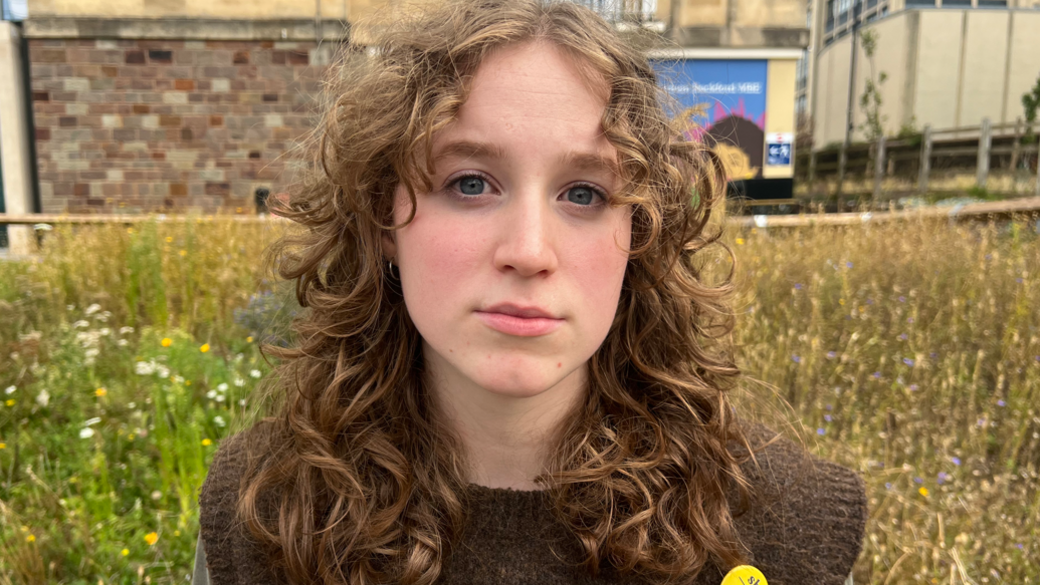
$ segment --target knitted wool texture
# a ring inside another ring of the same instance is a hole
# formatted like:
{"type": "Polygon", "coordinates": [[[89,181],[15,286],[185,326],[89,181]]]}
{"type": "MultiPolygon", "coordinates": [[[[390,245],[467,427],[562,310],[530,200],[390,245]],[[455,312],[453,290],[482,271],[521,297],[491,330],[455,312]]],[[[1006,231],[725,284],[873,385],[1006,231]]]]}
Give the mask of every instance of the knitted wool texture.
{"type": "MultiPolygon", "coordinates": [[[[743,543],[750,551],[750,563],[759,568],[771,585],[842,585],[846,580],[861,549],[867,514],[864,481],[852,470],[808,455],[800,446],[781,438],[760,450],[756,450],[776,435],[761,425],[747,425],[744,431],[756,451],[759,467],[748,461],[742,468],[760,494],[747,511],[735,519],[743,543]]],[[[595,579],[577,566],[582,554],[579,542],[553,516],[543,491],[519,491],[470,485],[468,517],[465,533],[445,565],[438,584],[562,585],[567,584],[610,585],[651,583],[637,575],[619,575],[607,564],[595,579]]],[[[269,565],[268,558],[234,515],[240,477],[244,470],[243,448],[254,428],[224,440],[214,459],[200,496],[202,538],[212,585],[276,585],[284,582],[269,565]]],[[[692,585],[718,585],[728,568],[707,564],[692,585]]]]}

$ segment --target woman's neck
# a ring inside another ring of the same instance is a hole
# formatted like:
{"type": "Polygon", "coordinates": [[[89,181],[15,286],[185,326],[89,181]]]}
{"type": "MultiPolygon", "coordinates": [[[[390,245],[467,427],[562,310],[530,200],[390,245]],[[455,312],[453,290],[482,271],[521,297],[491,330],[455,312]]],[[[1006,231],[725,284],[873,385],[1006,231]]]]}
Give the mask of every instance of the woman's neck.
{"type": "Polygon", "coordinates": [[[430,383],[438,405],[463,443],[469,465],[467,482],[491,488],[508,488],[518,490],[535,490],[543,488],[533,480],[546,470],[549,442],[563,420],[576,405],[586,386],[585,368],[577,370],[554,386],[534,395],[516,396],[493,392],[446,374],[433,364],[429,364],[430,383]]]}

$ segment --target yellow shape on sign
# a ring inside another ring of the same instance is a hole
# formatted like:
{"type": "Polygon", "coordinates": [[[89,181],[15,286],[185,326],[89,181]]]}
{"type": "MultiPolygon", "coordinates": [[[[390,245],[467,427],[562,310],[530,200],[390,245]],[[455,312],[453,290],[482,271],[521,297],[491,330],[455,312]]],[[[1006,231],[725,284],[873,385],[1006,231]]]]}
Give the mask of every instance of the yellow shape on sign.
{"type": "Polygon", "coordinates": [[[767,580],[759,569],[749,565],[742,565],[736,567],[729,571],[722,581],[721,585],[768,585],[767,580]]]}

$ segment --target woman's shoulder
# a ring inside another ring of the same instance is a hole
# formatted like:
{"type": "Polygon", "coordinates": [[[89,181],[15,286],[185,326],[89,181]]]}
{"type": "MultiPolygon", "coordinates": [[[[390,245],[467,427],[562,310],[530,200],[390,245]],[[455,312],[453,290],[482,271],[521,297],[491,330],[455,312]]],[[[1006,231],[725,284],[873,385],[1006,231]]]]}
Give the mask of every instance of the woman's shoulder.
{"type": "Polygon", "coordinates": [[[755,457],[741,466],[755,493],[746,512],[735,519],[742,538],[751,551],[752,563],[761,568],[771,584],[795,583],[844,584],[861,550],[867,518],[867,501],[864,481],[854,470],[811,455],[800,445],[757,423],[743,423],[742,428],[755,457]]]}
{"type": "Polygon", "coordinates": [[[205,561],[213,585],[242,582],[243,575],[248,575],[250,583],[264,583],[273,582],[264,559],[264,553],[237,516],[237,507],[241,481],[251,457],[264,453],[274,424],[264,421],[228,437],[221,442],[214,456],[199,495],[199,506],[200,540],[204,543],[205,561]]]}

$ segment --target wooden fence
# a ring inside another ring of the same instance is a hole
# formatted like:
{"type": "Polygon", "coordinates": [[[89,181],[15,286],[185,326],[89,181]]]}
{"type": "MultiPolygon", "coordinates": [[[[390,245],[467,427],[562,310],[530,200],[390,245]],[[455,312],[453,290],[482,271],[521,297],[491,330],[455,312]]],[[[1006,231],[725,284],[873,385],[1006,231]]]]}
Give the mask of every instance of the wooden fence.
{"type": "MultiPolygon", "coordinates": [[[[877,200],[901,195],[924,194],[936,190],[933,181],[936,174],[974,174],[973,186],[985,191],[1040,195],[1040,169],[1037,137],[1040,132],[1040,122],[1031,127],[1021,121],[1011,124],[993,125],[987,117],[979,126],[934,131],[927,125],[921,134],[897,139],[882,137],[874,144],[854,144],[847,151],[844,146],[797,155],[795,162],[795,181],[806,184],[809,195],[832,195],[871,194],[877,200]],[[1026,192],[993,185],[991,179],[995,173],[1011,179],[1011,185],[1029,184],[1026,192]]],[[[961,185],[956,190],[963,191],[967,186],[961,185]]]]}
{"type": "MultiPolygon", "coordinates": [[[[1018,217],[1040,218],[1040,197],[1026,197],[1002,201],[974,203],[949,207],[927,207],[898,211],[855,213],[815,213],[791,215],[758,215],[727,218],[728,225],[736,227],[799,227],[813,225],[846,225],[917,218],[945,219],[951,221],[980,221],[1018,217]]],[[[194,222],[207,223],[223,219],[249,223],[283,222],[290,221],[280,216],[267,214],[253,215],[196,216],[151,214],[83,214],[79,215],[39,214],[14,215],[0,214],[0,225],[35,225],[37,230],[46,229],[55,224],[72,224],[81,225],[117,223],[129,225],[151,220],[174,223],[194,222]]]]}

